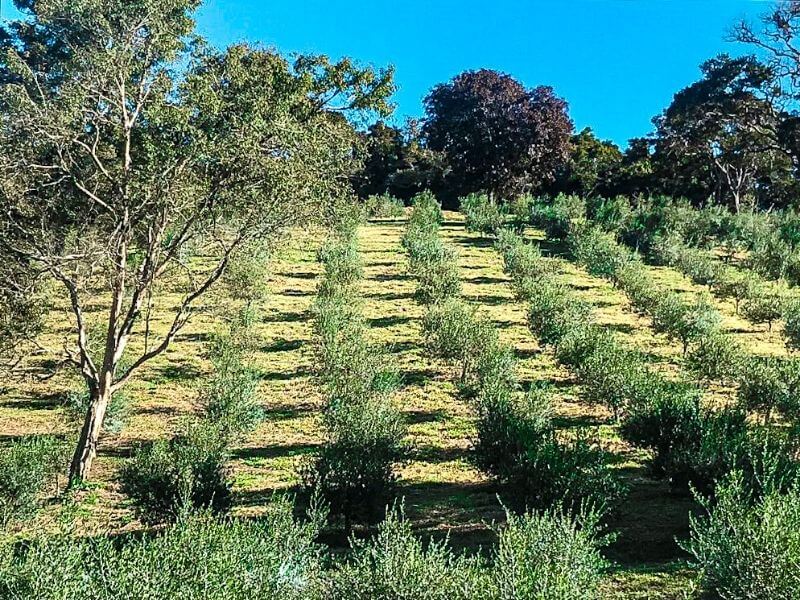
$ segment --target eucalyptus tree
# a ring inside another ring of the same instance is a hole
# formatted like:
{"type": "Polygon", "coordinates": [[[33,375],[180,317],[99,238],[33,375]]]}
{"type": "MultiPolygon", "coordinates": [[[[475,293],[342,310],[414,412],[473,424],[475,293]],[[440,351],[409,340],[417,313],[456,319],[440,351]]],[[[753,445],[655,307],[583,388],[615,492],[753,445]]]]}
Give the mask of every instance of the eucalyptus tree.
{"type": "Polygon", "coordinates": [[[90,400],[69,472],[73,482],[85,479],[90,471],[109,400],[149,361],[164,352],[200,307],[201,298],[223,275],[235,250],[249,242],[276,238],[289,227],[324,215],[349,193],[348,181],[353,169],[353,129],[347,117],[355,113],[388,113],[393,72],[359,67],[346,58],[336,64],[321,56],[302,56],[292,64],[275,52],[240,44],[220,53],[195,36],[192,15],[198,0],[16,0],[26,19],[3,26],[0,42],[0,261],[16,265],[27,278],[52,280],[72,312],[71,332],[64,344],[64,360],[79,370],[89,388],[90,400]],[[181,299],[168,298],[164,291],[181,285],[181,299]]]}

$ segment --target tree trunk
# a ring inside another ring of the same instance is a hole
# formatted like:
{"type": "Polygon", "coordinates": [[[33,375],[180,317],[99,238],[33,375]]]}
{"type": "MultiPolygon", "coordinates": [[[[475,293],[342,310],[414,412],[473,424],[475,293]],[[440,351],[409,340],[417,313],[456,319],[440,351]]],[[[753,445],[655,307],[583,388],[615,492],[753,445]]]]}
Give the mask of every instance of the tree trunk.
{"type": "Polygon", "coordinates": [[[97,451],[97,446],[107,408],[111,398],[110,375],[98,386],[94,386],[90,395],[90,402],[70,467],[70,485],[78,484],[84,481],[88,476],[97,451]]]}

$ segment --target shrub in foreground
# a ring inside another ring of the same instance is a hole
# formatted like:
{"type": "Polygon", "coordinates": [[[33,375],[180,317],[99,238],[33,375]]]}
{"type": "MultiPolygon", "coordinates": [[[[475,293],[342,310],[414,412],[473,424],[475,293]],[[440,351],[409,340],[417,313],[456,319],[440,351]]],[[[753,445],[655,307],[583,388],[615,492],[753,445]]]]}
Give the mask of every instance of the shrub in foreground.
{"type": "Polygon", "coordinates": [[[594,599],[599,597],[598,585],[608,564],[599,552],[611,539],[602,535],[596,515],[584,512],[576,518],[559,511],[525,514],[519,517],[508,512],[506,524],[497,529],[498,543],[487,561],[457,556],[446,542],[434,542],[424,545],[414,536],[401,511],[392,510],[375,537],[366,541],[353,540],[353,556],[331,574],[331,597],[344,600],[380,599],[439,600],[502,600],[528,598],[543,600],[562,600],[568,598],[594,599]]]}
{"type": "Polygon", "coordinates": [[[367,198],[365,202],[365,208],[368,217],[382,219],[403,217],[405,210],[404,205],[401,199],[394,197],[389,194],[381,194],[379,195],[372,195],[367,198]]]}
{"type": "Polygon", "coordinates": [[[158,440],[142,446],[136,451],[132,459],[121,468],[120,477],[122,491],[131,498],[137,512],[144,522],[153,523],[176,520],[183,513],[204,508],[216,513],[228,511],[231,504],[231,484],[227,464],[228,453],[227,449],[228,439],[217,423],[209,421],[199,421],[188,425],[185,432],[168,440],[158,440]]]}
{"type": "Polygon", "coordinates": [[[51,436],[32,436],[13,441],[8,445],[0,449],[0,532],[8,527],[12,522],[25,520],[33,516],[38,508],[42,496],[48,483],[56,484],[59,472],[66,467],[66,446],[64,442],[51,436]]]}
{"type": "Polygon", "coordinates": [[[603,572],[608,566],[600,551],[612,538],[602,535],[598,515],[585,513],[575,518],[558,511],[539,513],[527,513],[521,516],[508,514],[506,527],[500,528],[498,544],[492,558],[491,587],[492,594],[486,597],[502,600],[514,598],[531,598],[550,600],[573,598],[592,599],[600,597],[598,587],[603,572]]]}
{"type": "Polygon", "coordinates": [[[152,536],[138,536],[120,540],[108,536],[80,539],[69,536],[41,537],[0,567],[0,597],[16,600],[35,598],[39,600],[58,600],[78,598],[140,599],[269,600],[276,598],[291,600],[317,600],[323,598],[322,549],[314,541],[325,515],[313,515],[309,523],[294,521],[291,504],[282,499],[271,502],[267,515],[255,521],[220,520],[205,513],[181,519],[178,523],[152,536]]]}
{"type": "Polygon", "coordinates": [[[795,598],[800,587],[800,490],[796,487],[784,494],[776,490],[771,491],[759,499],[753,498],[743,480],[741,473],[735,473],[717,488],[714,501],[699,498],[706,510],[706,516],[691,518],[691,539],[681,544],[693,557],[700,570],[701,583],[705,591],[713,597],[735,600],[770,600],[795,598]]]}
{"type": "Polygon", "coordinates": [[[406,448],[404,443],[405,427],[400,414],[389,400],[381,395],[373,395],[361,400],[350,400],[330,405],[326,415],[327,440],[319,454],[302,468],[301,473],[306,491],[310,494],[318,492],[330,507],[331,516],[343,516],[346,528],[355,520],[369,522],[379,520],[387,503],[391,501],[396,480],[396,465],[405,455],[406,448]]]}
{"type": "Polygon", "coordinates": [[[398,598],[418,600],[470,600],[481,597],[487,597],[488,576],[478,559],[458,557],[452,551],[447,541],[440,542],[432,541],[425,546],[414,534],[409,523],[405,520],[402,506],[387,511],[386,518],[379,526],[375,537],[365,540],[351,539],[352,553],[349,559],[341,563],[331,574],[330,597],[340,600],[393,599],[398,598]]]}
{"type": "Polygon", "coordinates": [[[465,197],[460,199],[460,209],[465,218],[465,225],[468,231],[489,235],[493,235],[497,233],[503,225],[505,220],[505,216],[504,212],[498,203],[485,194],[472,193],[465,197]]]}

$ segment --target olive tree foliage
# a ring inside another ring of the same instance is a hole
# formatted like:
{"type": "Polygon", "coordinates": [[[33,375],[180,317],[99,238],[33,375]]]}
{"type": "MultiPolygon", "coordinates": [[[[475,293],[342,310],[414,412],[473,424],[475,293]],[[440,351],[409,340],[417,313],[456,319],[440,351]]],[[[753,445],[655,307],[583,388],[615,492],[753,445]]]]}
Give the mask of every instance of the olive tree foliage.
{"type": "Polygon", "coordinates": [[[304,56],[292,64],[275,52],[238,44],[222,52],[210,49],[194,35],[193,14],[198,0],[17,0],[26,20],[4,24],[0,41],[0,261],[24,266],[28,277],[54,280],[70,305],[73,317],[71,336],[64,343],[65,360],[77,368],[87,383],[91,397],[71,467],[72,481],[85,479],[90,470],[109,400],[145,363],[165,350],[197,309],[200,299],[224,273],[235,250],[251,241],[273,239],[288,227],[328,213],[348,192],[348,178],[353,170],[351,114],[389,111],[386,99],[393,89],[391,71],[362,70],[347,59],[331,64],[326,57],[304,56]],[[160,297],[165,279],[184,288],[177,308],[160,297]],[[102,323],[92,323],[92,341],[87,308],[90,298],[94,308],[101,304],[102,323]],[[170,323],[157,336],[148,325],[154,313],[170,323]],[[204,261],[191,261],[192,253],[203,254],[204,261]]]}

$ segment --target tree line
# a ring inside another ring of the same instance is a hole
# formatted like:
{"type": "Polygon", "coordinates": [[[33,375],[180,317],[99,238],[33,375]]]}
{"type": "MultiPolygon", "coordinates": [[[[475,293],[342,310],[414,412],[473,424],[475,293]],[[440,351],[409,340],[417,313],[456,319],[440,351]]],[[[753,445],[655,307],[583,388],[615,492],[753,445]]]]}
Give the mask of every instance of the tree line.
{"type": "Polygon", "coordinates": [[[554,195],[562,193],[584,196],[665,195],[687,198],[695,204],[719,203],[737,212],[744,207],[781,207],[793,204],[797,195],[800,160],[800,117],[796,111],[800,93],[800,54],[795,50],[800,32],[800,2],[783,0],[763,16],[759,26],[743,21],[734,25],[728,37],[751,48],[754,52],[737,58],[723,53],[701,64],[701,79],[677,92],[669,106],[653,118],[653,132],[630,140],[626,149],[598,137],[589,127],[575,133],[566,102],[549,87],[526,88],[510,75],[487,69],[465,72],[433,88],[424,100],[424,116],[401,127],[379,121],[360,134],[365,164],[353,182],[360,195],[387,193],[404,199],[429,188],[445,203],[456,207],[458,198],[482,190],[504,198],[526,193],[554,195]]]}

